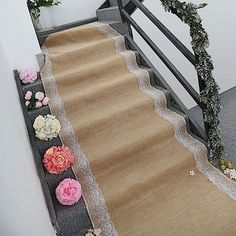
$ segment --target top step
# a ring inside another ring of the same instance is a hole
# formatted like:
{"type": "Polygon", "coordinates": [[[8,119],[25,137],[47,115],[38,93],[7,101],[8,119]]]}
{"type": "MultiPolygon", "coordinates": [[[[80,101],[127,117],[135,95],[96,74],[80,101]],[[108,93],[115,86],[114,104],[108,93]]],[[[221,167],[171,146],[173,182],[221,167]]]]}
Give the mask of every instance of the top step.
{"type": "MultiPolygon", "coordinates": [[[[118,4],[117,5],[117,0],[109,0],[111,6],[117,6],[118,4]]],[[[123,4],[125,5],[131,0],[122,0],[123,4]]]]}

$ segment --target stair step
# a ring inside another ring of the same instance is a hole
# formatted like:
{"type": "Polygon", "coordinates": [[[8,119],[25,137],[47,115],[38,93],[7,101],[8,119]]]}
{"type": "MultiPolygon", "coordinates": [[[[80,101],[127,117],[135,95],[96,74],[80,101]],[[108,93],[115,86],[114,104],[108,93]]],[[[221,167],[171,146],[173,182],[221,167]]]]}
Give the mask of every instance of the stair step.
{"type": "MultiPolygon", "coordinates": [[[[117,0],[109,0],[111,6],[117,6],[117,0]]],[[[122,0],[124,6],[131,0],[122,0]]]]}
{"type": "Polygon", "coordinates": [[[97,13],[98,21],[121,21],[121,17],[119,9],[117,6],[113,6],[111,7],[97,10],[97,13]]]}
{"type": "Polygon", "coordinates": [[[28,91],[33,91],[31,92],[35,93],[39,91],[44,92],[44,90],[41,80],[38,78],[34,83],[30,84],[23,85],[22,88],[24,94],[28,91]]]}

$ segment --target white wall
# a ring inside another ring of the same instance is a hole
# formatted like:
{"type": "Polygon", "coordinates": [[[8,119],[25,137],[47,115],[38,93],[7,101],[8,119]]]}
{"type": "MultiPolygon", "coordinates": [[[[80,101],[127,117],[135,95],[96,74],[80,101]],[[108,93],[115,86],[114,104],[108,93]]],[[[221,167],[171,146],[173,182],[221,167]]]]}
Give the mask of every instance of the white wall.
{"type": "Polygon", "coordinates": [[[59,25],[85,19],[87,18],[96,16],[96,11],[102,4],[106,0],[64,0],[61,2],[63,3],[58,6],[54,7],[55,19],[56,26],[57,25],[59,25]]]}
{"type": "Polygon", "coordinates": [[[46,206],[39,179],[36,173],[34,162],[27,135],[22,113],[19,102],[12,70],[9,66],[0,43],[0,74],[1,82],[0,105],[1,109],[0,124],[0,154],[1,158],[0,173],[0,236],[51,236],[55,235],[46,206]]]}
{"type": "Polygon", "coordinates": [[[9,62],[11,68],[18,68],[31,66],[37,68],[37,64],[36,60],[35,55],[41,52],[40,48],[38,44],[37,40],[32,23],[25,0],[18,0],[16,1],[4,1],[4,7],[0,7],[0,38],[2,42],[3,48],[9,62]]]}
{"type": "MultiPolygon", "coordinates": [[[[209,4],[206,8],[199,10],[200,15],[202,16],[203,24],[210,36],[210,44],[209,53],[211,54],[214,61],[215,68],[214,72],[215,78],[219,85],[222,92],[236,86],[235,70],[236,66],[236,19],[235,14],[236,2],[233,0],[229,0],[225,3],[221,1],[211,0],[205,0],[209,4]]],[[[198,91],[197,77],[193,67],[165,37],[140,11],[136,11],[133,17],[145,30],[149,37],[153,40],[185,76],[194,88],[198,91]]],[[[145,0],[144,4],[151,10],[153,14],[157,16],[177,37],[191,50],[189,31],[188,26],[183,23],[173,14],[165,12],[159,1],[155,0],[145,0]]],[[[161,73],[170,85],[171,85],[182,100],[189,108],[196,104],[194,102],[191,98],[185,91],[159,59],[137,34],[135,34],[135,39],[152,62],[161,73]]],[[[193,0],[190,2],[198,3],[202,3],[202,0],[193,0]]]]}
{"type": "MultiPolygon", "coordinates": [[[[39,179],[35,167],[32,154],[29,143],[22,113],[18,99],[18,94],[16,88],[12,70],[16,68],[31,67],[38,68],[35,55],[41,52],[26,4],[26,0],[19,0],[15,1],[4,1],[4,7],[0,7],[0,74],[1,82],[0,105],[2,112],[0,118],[0,154],[1,158],[0,173],[0,236],[53,236],[55,233],[51,223],[39,179]]],[[[94,16],[97,8],[103,0],[97,1],[91,0],[86,3],[80,1],[64,0],[63,4],[57,13],[58,24],[65,23],[87,17],[94,16]],[[90,11],[86,11],[87,4],[90,4],[90,11]]]]}

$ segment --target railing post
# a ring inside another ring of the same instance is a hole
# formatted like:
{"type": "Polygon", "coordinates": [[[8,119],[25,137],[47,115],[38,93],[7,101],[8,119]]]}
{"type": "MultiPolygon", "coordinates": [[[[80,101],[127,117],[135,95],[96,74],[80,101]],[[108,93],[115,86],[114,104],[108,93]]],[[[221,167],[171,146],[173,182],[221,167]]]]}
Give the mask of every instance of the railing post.
{"type": "Polygon", "coordinates": [[[125,20],[123,16],[122,11],[124,8],[124,6],[122,0],[117,0],[117,3],[121,17],[122,22],[125,22],[125,20]]]}
{"type": "Polygon", "coordinates": [[[123,0],[117,0],[117,2],[119,10],[121,17],[122,22],[124,23],[124,22],[126,23],[128,28],[129,34],[131,37],[132,39],[133,37],[133,35],[130,23],[126,20],[123,14],[124,9],[125,11],[124,7],[123,0]]]}
{"type": "Polygon", "coordinates": [[[117,0],[117,2],[119,9],[120,10],[124,8],[122,0],[117,0]]]}

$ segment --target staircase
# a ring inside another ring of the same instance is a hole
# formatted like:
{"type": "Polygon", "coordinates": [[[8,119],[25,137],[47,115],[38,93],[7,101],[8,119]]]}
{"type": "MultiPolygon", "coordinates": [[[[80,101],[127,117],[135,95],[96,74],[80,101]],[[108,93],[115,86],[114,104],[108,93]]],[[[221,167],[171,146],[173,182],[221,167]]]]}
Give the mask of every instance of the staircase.
{"type": "MultiPolygon", "coordinates": [[[[51,113],[49,106],[33,111],[27,112],[23,104],[22,106],[31,142],[35,156],[35,161],[39,175],[44,191],[52,221],[58,235],[63,236],[83,236],[92,225],[90,217],[83,199],[73,206],[69,207],[61,206],[55,198],[54,191],[58,183],[66,177],[76,178],[72,169],[58,176],[46,173],[43,169],[41,158],[47,149],[52,146],[58,146],[62,145],[62,141],[59,137],[49,142],[45,142],[35,139],[33,130],[31,124],[38,115],[45,115],[51,113]]],[[[203,143],[205,143],[205,136],[204,132],[190,117],[187,109],[167,83],[158,71],[151,63],[134,41],[132,37],[132,31],[129,23],[124,21],[117,0],[110,0],[103,6],[109,6],[97,10],[97,16],[96,20],[101,23],[108,24],[121,35],[117,37],[123,37],[127,51],[125,53],[134,55],[140,71],[147,71],[152,87],[164,94],[167,104],[167,108],[184,118],[186,127],[189,134],[203,143]]],[[[89,86],[82,83],[76,87],[77,91],[84,86],[84,90],[81,94],[73,93],[73,97],[78,100],[78,107],[83,107],[86,111],[86,104],[98,95],[98,99],[108,99],[107,104],[112,101],[113,97],[110,93],[116,94],[121,90],[121,106],[115,102],[108,108],[101,107],[102,110],[108,109],[105,113],[104,117],[97,111],[81,118],[84,126],[78,128],[83,136],[95,136],[96,133],[91,132],[99,125],[102,129],[106,129],[106,123],[110,120],[123,119],[118,113],[129,115],[134,119],[140,110],[150,106],[150,101],[143,97],[139,99],[135,100],[135,95],[131,97],[129,87],[134,82],[130,81],[130,75],[123,73],[123,77],[113,83],[109,80],[103,81],[101,76],[95,81],[91,81],[89,86]],[[117,106],[117,111],[112,110],[115,103],[117,106]],[[87,123],[88,117],[93,117],[92,121],[87,123]],[[123,98],[127,99],[129,104],[122,100],[123,98]],[[107,94],[107,98],[103,97],[107,94]]],[[[141,123],[131,123],[127,130],[130,135],[130,143],[123,143],[122,136],[114,140],[113,147],[117,142],[121,145],[116,152],[130,152],[128,147],[138,144],[136,152],[140,151],[153,143],[158,143],[158,136],[164,136],[170,132],[171,126],[165,124],[161,132],[155,130],[155,121],[152,125],[153,117],[142,117],[141,123]],[[143,127],[142,132],[134,129],[141,126],[146,118],[147,124],[143,127]],[[144,132],[148,140],[144,142],[144,137],[140,138],[144,132]]],[[[103,52],[103,57],[108,59],[101,62],[106,69],[102,71],[101,67],[94,71],[103,74],[103,77],[108,78],[111,74],[112,68],[116,68],[119,63],[119,57],[112,56],[103,52]]],[[[40,75],[36,83],[22,86],[19,82],[17,70],[15,75],[19,93],[22,104],[24,95],[27,90],[35,91],[45,91],[40,75]]],[[[58,63],[58,74],[62,75],[64,71],[60,71],[60,66],[62,55],[63,54],[63,60],[67,61],[74,56],[72,48],[68,48],[64,53],[54,55],[55,62],[58,63]]],[[[90,52],[95,51],[107,44],[107,40],[98,40],[90,44],[90,47],[85,48],[90,52]]],[[[45,41],[47,35],[50,35],[50,31],[37,33],[41,44],[45,41]]],[[[87,69],[80,71],[85,76],[90,75],[88,72],[94,70],[92,62],[87,69]]],[[[38,58],[39,63],[43,69],[45,61],[44,55],[39,55],[38,58]]],[[[176,146],[177,153],[176,156],[183,151],[183,156],[189,157],[189,153],[176,146]]],[[[78,109],[71,105],[71,97],[65,98],[71,109],[78,109]]],[[[85,49],[81,49],[79,44],[78,49],[82,55],[86,53],[85,49]]],[[[91,52],[91,61],[95,60],[98,65],[100,59],[94,58],[91,52]]],[[[101,156],[109,156],[111,150],[107,150],[107,153],[100,153],[101,156]]],[[[124,0],[124,5],[128,6],[130,1],[124,0]]],[[[50,47],[50,38],[48,42],[46,39],[47,47],[50,47]]],[[[68,80],[74,81],[73,74],[68,80]]],[[[171,137],[170,142],[176,143],[171,137]]],[[[135,9],[129,8],[129,12],[135,9]]],[[[96,132],[103,132],[100,129],[96,132]]],[[[117,73],[117,80],[119,76],[117,73]]],[[[63,75],[61,80],[63,82],[63,75]]]]}

